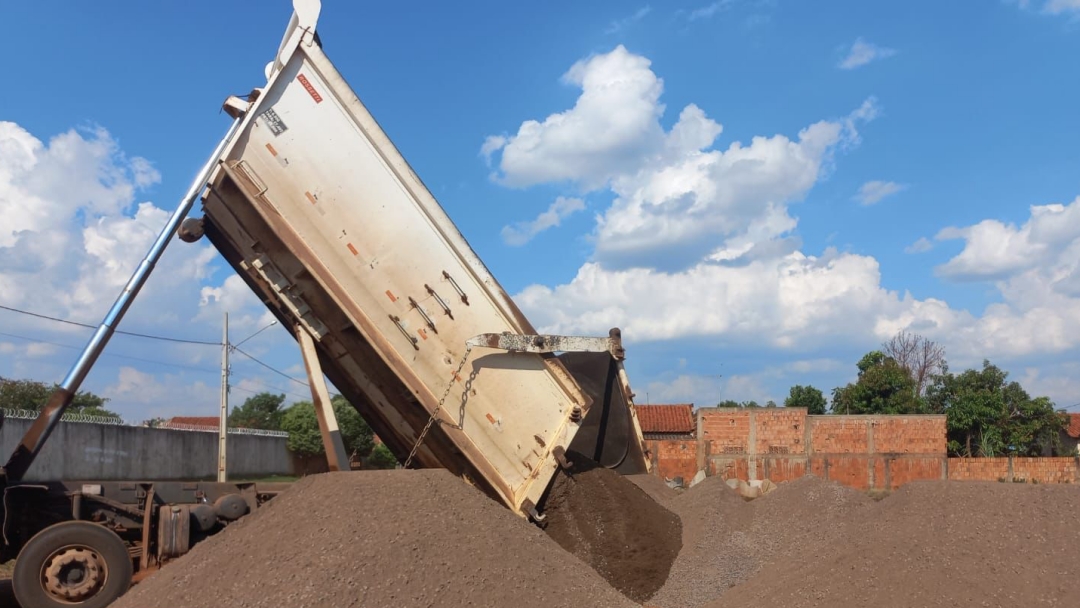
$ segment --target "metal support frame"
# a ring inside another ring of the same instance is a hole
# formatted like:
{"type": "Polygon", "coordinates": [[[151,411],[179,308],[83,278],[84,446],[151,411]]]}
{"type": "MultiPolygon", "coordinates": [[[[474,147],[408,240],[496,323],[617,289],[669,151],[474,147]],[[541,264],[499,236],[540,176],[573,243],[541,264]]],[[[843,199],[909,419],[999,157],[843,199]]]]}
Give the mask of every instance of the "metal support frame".
{"type": "Polygon", "coordinates": [[[311,390],[314,407],[330,471],[346,471],[351,469],[348,454],[345,449],[343,441],[325,382],[325,378],[319,361],[314,339],[304,327],[298,325],[295,329],[303,357],[311,390]]]}
{"type": "Polygon", "coordinates": [[[116,328],[150,275],[171,239],[205,187],[226,148],[240,128],[242,120],[236,119],[199,172],[170,218],[114,303],[72,367],[30,428],[25,434],[4,467],[1,476],[10,481],[21,480],[37,456],[73,399],[86,376],[112,336],[116,328]]]}
{"type": "Polygon", "coordinates": [[[466,343],[471,346],[479,346],[515,352],[544,353],[564,352],[609,353],[617,360],[625,359],[625,351],[622,346],[621,335],[617,330],[613,330],[607,338],[598,337],[551,335],[523,335],[507,333],[492,333],[480,334],[469,339],[466,343]]]}

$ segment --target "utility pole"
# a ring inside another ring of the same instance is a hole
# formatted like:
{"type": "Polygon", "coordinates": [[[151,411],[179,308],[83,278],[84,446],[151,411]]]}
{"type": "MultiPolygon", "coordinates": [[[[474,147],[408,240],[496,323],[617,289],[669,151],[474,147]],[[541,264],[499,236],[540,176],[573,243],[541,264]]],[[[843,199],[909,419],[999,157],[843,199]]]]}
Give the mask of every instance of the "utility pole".
{"type": "Polygon", "coordinates": [[[224,312],[222,351],[222,372],[220,406],[219,431],[218,463],[217,482],[227,482],[227,427],[229,380],[229,354],[228,313],[224,312]]]}

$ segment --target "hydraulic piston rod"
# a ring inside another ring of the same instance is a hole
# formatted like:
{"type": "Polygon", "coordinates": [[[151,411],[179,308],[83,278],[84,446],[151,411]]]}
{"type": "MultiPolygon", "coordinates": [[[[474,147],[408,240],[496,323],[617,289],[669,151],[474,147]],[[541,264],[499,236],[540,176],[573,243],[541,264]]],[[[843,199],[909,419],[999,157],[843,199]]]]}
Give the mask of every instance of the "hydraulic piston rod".
{"type": "Polygon", "coordinates": [[[242,119],[237,118],[198,174],[143,260],[139,265],[68,373],[23,437],[3,469],[2,474],[9,481],[21,480],[53,431],[91,368],[112,336],[118,324],[143,286],[172,238],[203,190],[226,148],[239,129],[242,119]]]}

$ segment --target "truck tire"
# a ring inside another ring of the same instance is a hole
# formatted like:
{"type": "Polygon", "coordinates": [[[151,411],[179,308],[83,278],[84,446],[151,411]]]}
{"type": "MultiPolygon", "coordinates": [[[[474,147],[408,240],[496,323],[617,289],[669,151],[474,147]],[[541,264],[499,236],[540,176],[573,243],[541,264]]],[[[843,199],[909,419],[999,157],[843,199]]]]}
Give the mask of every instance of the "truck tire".
{"type": "Polygon", "coordinates": [[[49,526],[30,539],[22,549],[17,558],[12,580],[15,596],[23,608],[105,608],[127,591],[131,584],[133,570],[132,561],[124,543],[114,532],[100,525],[79,521],[70,521],[49,526]]]}

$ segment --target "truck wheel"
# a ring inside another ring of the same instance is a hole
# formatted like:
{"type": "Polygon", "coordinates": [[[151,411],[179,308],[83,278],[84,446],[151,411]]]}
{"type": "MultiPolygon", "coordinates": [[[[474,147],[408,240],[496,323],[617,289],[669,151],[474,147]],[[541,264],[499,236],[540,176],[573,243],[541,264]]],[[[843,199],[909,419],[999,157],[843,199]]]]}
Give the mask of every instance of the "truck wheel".
{"type": "Polygon", "coordinates": [[[133,569],[131,559],[124,543],[113,531],[96,524],[79,521],[71,521],[53,525],[36,534],[22,549],[17,558],[12,581],[16,598],[24,608],[105,608],[127,591],[131,584],[133,569]]]}

